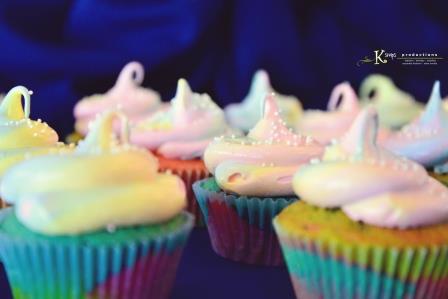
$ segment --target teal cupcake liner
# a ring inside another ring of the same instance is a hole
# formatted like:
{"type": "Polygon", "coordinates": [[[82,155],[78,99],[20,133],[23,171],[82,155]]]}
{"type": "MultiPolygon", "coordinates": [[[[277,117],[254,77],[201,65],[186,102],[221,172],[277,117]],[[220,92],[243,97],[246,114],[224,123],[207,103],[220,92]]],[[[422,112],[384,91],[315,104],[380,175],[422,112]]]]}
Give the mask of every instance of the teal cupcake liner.
{"type": "Polygon", "coordinates": [[[376,246],[346,245],[336,241],[313,240],[306,238],[300,238],[287,233],[274,220],[274,224],[295,291],[296,297],[300,299],[314,298],[329,299],[359,299],[401,298],[413,299],[422,298],[440,299],[448,298],[448,246],[432,246],[413,248],[388,248],[376,246]]]}
{"type": "Polygon", "coordinates": [[[272,219],[284,208],[298,199],[294,197],[288,198],[264,198],[241,196],[225,193],[218,186],[213,178],[209,178],[197,182],[192,186],[195,193],[206,223],[213,248],[216,253],[221,256],[235,261],[259,265],[276,266],[284,264],[277,238],[272,226],[272,219]]]}
{"type": "MultiPolygon", "coordinates": [[[[125,299],[141,299],[145,298],[160,299],[168,298],[175,276],[182,252],[194,223],[193,216],[185,212],[179,217],[183,217],[181,225],[169,232],[147,237],[137,233],[130,240],[113,242],[113,232],[110,241],[103,245],[101,241],[95,242],[61,242],[44,236],[28,240],[0,230],[0,254],[6,271],[13,295],[15,299],[87,299],[102,298],[125,299]]],[[[11,208],[0,212],[5,216],[5,211],[12,212],[11,208]]]]}

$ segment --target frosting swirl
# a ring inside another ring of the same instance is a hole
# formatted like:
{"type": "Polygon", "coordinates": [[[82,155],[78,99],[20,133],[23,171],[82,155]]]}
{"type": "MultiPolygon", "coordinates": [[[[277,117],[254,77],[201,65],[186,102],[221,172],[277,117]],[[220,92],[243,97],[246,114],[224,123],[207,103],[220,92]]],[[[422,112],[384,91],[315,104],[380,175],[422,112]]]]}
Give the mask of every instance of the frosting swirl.
{"type": "Polygon", "coordinates": [[[376,145],[376,137],[378,126],[378,118],[374,108],[368,107],[360,113],[347,133],[339,142],[327,147],[321,161],[315,160],[312,164],[302,167],[295,175],[293,181],[294,191],[305,201],[314,205],[326,208],[341,208],[353,221],[360,221],[377,226],[393,228],[406,228],[433,224],[448,220],[448,189],[427,174],[422,166],[405,158],[396,156],[388,151],[376,145]]]}
{"type": "Polygon", "coordinates": [[[158,165],[157,159],[149,152],[130,145],[127,140],[126,130],[124,128],[119,141],[113,129],[113,124],[117,114],[111,112],[103,115],[94,122],[91,130],[85,140],[81,142],[71,155],[47,155],[28,160],[10,169],[0,184],[0,192],[3,199],[15,205],[15,211],[18,219],[31,230],[48,235],[67,235],[93,231],[112,226],[123,226],[158,223],[168,220],[178,214],[186,206],[185,189],[182,180],[173,175],[157,173],[158,165]],[[24,182],[28,185],[22,188],[24,182]]]}
{"type": "Polygon", "coordinates": [[[179,79],[175,96],[171,101],[171,105],[169,109],[158,112],[146,119],[136,124],[131,131],[131,139],[132,143],[145,147],[151,150],[156,150],[161,155],[168,158],[191,159],[201,157],[205,148],[213,137],[221,135],[229,131],[223,112],[211,99],[208,94],[203,94],[193,93],[185,79],[179,79]]]}
{"type": "Polygon", "coordinates": [[[374,106],[378,112],[380,125],[392,129],[397,129],[407,124],[418,116],[422,109],[422,105],[414,99],[412,95],[401,90],[397,87],[391,79],[383,75],[377,74],[373,74],[364,79],[364,80],[361,84],[359,92],[360,100],[363,105],[370,104],[374,106]]]}
{"type": "Polygon", "coordinates": [[[262,112],[263,100],[266,94],[272,93],[276,93],[277,98],[276,98],[282,118],[285,120],[289,127],[293,127],[301,115],[302,113],[302,106],[299,100],[293,96],[288,96],[277,94],[271,86],[267,71],[262,70],[258,70],[253,77],[251,86],[248,94],[241,103],[236,103],[228,105],[225,109],[226,116],[231,126],[238,128],[246,132],[256,125],[258,121],[262,118],[262,112]]]}
{"type": "Polygon", "coordinates": [[[274,94],[270,94],[265,97],[263,116],[246,137],[224,136],[217,138],[209,144],[204,154],[204,161],[209,171],[213,173],[218,184],[223,190],[237,193],[241,195],[262,196],[280,196],[293,194],[291,183],[292,176],[301,165],[306,164],[311,158],[320,157],[324,148],[312,138],[294,134],[291,129],[287,128],[284,121],[280,118],[274,94]]]}
{"type": "Polygon", "coordinates": [[[399,131],[394,133],[382,142],[385,147],[395,153],[415,161],[427,167],[431,167],[444,162],[448,159],[448,112],[443,107],[442,100],[440,94],[440,84],[438,80],[434,84],[430,98],[423,113],[411,123],[405,126],[399,131]]]}
{"type": "Polygon", "coordinates": [[[297,131],[312,136],[320,142],[327,145],[331,140],[341,137],[346,132],[359,112],[360,110],[356,94],[348,82],[343,82],[334,87],[331,93],[327,107],[328,111],[310,110],[306,111],[297,124],[297,131]]]}
{"type": "Polygon", "coordinates": [[[127,116],[131,123],[133,123],[152,113],[161,106],[160,95],[153,90],[146,88],[140,87],[144,78],[144,68],[139,62],[130,62],[122,69],[114,86],[104,94],[97,94],[86,97],[80,100],[75,106],[74,111],[74,115],[76,119],[75,126],[76,131],[84,135],[88,132],[88,126],[91,121],[95,119],[97,115],[108,110],[117,109],[121,111],[127,116]]]}
{"type": "Polygon", "coordinates": [[[36,121],[29,119],[30,111],[30,96],[31,92],[23,86],[17,86],[9,91],[0,104],[0,177],[11,166],[21,161],[34,156],[55,152],[66,152],[71,150],[58,141],[58,135],[53,129],[39,119],[36,121]],[[24,107],[22,104],[22,96],[24,100],[24,107]]]}

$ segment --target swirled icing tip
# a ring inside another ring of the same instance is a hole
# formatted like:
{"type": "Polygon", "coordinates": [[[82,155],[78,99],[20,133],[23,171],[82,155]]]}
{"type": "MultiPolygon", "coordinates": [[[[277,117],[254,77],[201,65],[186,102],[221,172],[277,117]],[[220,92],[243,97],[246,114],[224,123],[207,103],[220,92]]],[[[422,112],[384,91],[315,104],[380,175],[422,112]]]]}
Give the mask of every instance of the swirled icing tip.
{"type": "Polygon", "coordinates": [[[420,120],[422,123],[427,124],[439,118],[440,113],[444,113],[440,89],[440,82],[435,80],[429,100],[425,108],[425,109],[421,115],[420,120]]]}
{"type": "Polygon", "coordinates": [[[308,145],[317,142],[309,136],[301,136],[293,133],[292,129],[288,128],[285,121],[281,118],[275,94],[272,92],[265,95],[262,110],[262,117],[255,126],[248,132],[248,137],[258,140],[265,140],[268,144],[277,143],[283,143],[292,146],[297,146],[304,143],[308,145]]]}
{"type": "Polygon", "coordinates": [[[329,111],[333,111],[337,109],[345,111],[357,110],[359,106],[358,103],[358,98],[355,92],[348,81],[345,81],[335,86],[332,91],[329,100],[327,108],[329,111]]]}
{"type": "Polygon", "coordinates": [[[19,120],[29,118],[30,112],[30,96],[32,93],[32,91],[29,91],[26,87],[22,86],[16,86],[9,91],[1,102],[0,105],[0,117],[5,118],[11,120],[19,120]],[[23,108],[22,101],[22,96],[24,99],[24,106],[23,108]]]}
{"type": "Polygon", "coordinates": [[[117,147],[118,140],[114,128],[114,122],[116,118],[119,118],[121,122],[121,131],[119,137],[122,145],[129,145],[129,127],[127,117],[123,113],[115,111],[108,111],[98,116],[92,123],[88,134],[84,140],[79,142],[79,144],[75,151],[79,153],[108,151],[117,147]]]}
{"type": "Polygon", "coordinates": [[[346,133],[341,139],[340,142],[345,149],[351,149],[355,157],[360,159],[364,157],[364,155],[370,152],[375,148],[379,125],[378,120],[378,115],[376,110],[370,105],[369,105],[358,113],[350,128],[346,133]]]}
{"type": "Polygon", "coordinates": [[[124,87],[130,85],[128,84],[133,84],[137,86],[141,85],[144,79],[144,68],[142,64],[138,62],[134,61],[132,61],[125,65],[121,71],[117,79],[115,88],[116,87],[124,87]]]}
{"type": "Polygon", "coordinates": [[[268,73],[264,70],[258,70],[254,75],[252,81],[248,97],[246,98],[251,99],[263,99],[263,98],[265,94],[273,91],[271,85],[270,86],[270,81],[268,73]]]}
{"type": "Polygon", "coordinates": [[[385,89],[392,90],[397,88],[392,80],[392,79],[384,75],[380,74],[372,74],[368,76],[361,82],[359,93],[361,98],[368,98],[370,93],[374,90],[381,89],[385,89]]]}

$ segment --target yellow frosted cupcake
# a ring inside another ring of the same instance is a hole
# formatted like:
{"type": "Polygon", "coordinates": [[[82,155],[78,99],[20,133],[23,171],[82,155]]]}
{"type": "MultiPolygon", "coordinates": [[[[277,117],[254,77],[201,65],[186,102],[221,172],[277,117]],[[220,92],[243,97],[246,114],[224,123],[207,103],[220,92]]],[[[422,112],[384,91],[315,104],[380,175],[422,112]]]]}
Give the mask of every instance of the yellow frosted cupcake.
{"type": "Polygon", "coordinates": [[[36,121],[30,119],[30,96],[31,92],[23,86],[17,86],[9,91],[0,104],[0,180],[7,169],[21,161],[36,156],[52,153],[66,153],[71,151],[72,147],[66,146],[62,143],[58,141],[58,135],[53,129],[39,119],[36,121]],[[22,104],[22,96],[24,100],[24,107],[22,104]]]}
{"type": "Polygon", "coordinates": [[[378,126],[376,112],[370,107],[360,113],[348,133],[340,140],[326,149],[322,159],[299,169],[293,180],[294,191],[303,200],[287,207],[273,220],[297,297],[301,299],[312,298],[333,299],[372,298],[448,298],[448,189],[427,174],[424,168],[415,162],[399,157],[376,145],[376,138],[378,126]]]}

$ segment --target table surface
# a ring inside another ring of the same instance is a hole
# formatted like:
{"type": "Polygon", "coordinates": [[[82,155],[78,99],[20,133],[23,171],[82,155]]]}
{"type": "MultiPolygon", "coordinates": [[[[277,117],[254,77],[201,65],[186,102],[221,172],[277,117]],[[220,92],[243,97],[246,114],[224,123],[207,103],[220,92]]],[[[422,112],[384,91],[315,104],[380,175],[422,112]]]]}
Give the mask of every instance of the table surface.
{"type": "MultiPolygon", "coordinates": [[[[196,228],[192,233],[186,247],[179,267],[175,284],[172,291],[171,299],[206,299],[210,298],[217,299],[241,299],[246,298],[269,299],[293,299],[294,295],[287,271],[285,267],[270,267],[252,266],[234,262],[227,260],[216,255],[213,251],[211,247],[207,231],[205,228],[196,228]]],[[[10,299],[11,295],[3,269],[0,270],[0,298],[5,299],[10,299]]]]}

